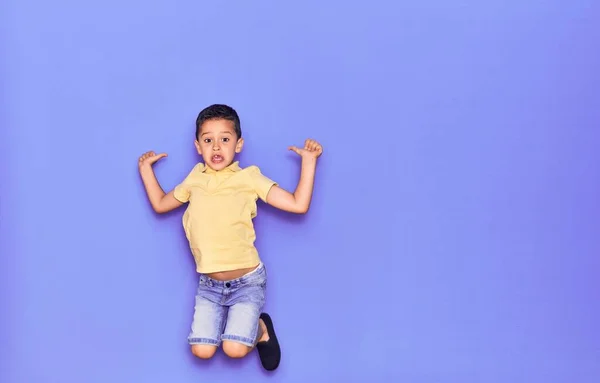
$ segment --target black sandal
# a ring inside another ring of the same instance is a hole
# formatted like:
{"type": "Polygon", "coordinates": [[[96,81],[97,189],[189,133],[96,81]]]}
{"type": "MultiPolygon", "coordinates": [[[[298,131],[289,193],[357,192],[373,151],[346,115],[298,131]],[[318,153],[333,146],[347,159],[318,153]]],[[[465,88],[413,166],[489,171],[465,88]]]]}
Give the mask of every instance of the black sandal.
{"type": "Polygon", "coordinates": [[[273,371],[279,366],[281,358],[281,350],[274,329],[273,323],[270,317],[267,313],[262,313],[259,318],[264,321],[270,340],[258,342],[256,346],[263,367],[268,371],[273,371]]]}

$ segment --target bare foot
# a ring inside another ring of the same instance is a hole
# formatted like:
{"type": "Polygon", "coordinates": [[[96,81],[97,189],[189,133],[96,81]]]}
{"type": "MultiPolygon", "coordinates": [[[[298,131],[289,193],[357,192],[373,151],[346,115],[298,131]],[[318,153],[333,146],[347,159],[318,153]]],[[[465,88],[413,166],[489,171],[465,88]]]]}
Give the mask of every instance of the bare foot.
{"type": "Polygon", "coordinates": [[[262,331],[262,333],[261,338],[257,341],[260,342],[265,342],[269,340],[270,339],[267,328],[263,320],[261,319],[259,319],[259,324],[262,331]]]}

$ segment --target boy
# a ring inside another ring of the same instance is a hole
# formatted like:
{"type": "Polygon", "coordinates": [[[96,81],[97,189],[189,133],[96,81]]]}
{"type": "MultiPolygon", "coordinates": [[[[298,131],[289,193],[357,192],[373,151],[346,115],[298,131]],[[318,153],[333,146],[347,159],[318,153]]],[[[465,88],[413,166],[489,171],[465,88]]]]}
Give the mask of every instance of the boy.
{"type": "Polygon", "coordinates": [[[288,147],[302,157],[301,176],[295,192],[291,193],[279,187],[277,183],[264,176],[256,166],[241,168],[234,159],[236,154],[241,152],[244,143],[241,131],[240,120],[236,111],[227,105],[214,104],[199,112],[196,123],[195,146],[203,161],[195,166],[185,179],[170,192],[164,193],[155,176],[151,165],[167,155],[148,152],[139,157],[139,170],[152,208],[158,213],[165,213],[189,202],[182,221],[199,276],[199,284],[196,295],[194,316],[188,340],[193,354],[202,359],[212,358],[221,342],[224,353],[233,358],[243,358],[256,346],[263,367],[271,372],[280,364],[281,352],[270,315],[261,312],[265,302],[266,270],[254,245],[255,233],[252,220],[257,214],[257,198],[284,211],[301,214],[308,211],[312,196],[317,159],[322,153],[322,146],[314,140],[306,140],[304,148],[288,147]]]}

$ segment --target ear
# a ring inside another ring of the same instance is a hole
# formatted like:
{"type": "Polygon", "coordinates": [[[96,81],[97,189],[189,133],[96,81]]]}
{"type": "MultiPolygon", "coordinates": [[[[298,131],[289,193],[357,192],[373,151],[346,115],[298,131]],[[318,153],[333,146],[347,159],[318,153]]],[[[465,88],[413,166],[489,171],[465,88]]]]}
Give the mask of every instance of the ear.
{"type": "Polygon", "coordinates": [[[203,154],[201,152],[201,147],[199,142],[197,141],[199,140],[196,140],[195,139],[194,144],[199,155],[203,154]]]}
{"type": "Polygon", "coordinates": [[[242,150],[244,142],[243,138],[239,138],[237,142],[235,151],[236,153],[240,153],[242,150]]]}

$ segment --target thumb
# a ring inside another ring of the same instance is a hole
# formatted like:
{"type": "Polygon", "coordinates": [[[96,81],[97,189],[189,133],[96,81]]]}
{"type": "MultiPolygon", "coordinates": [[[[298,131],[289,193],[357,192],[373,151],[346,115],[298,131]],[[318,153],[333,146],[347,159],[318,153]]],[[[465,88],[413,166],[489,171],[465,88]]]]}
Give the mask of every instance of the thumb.
{"type": "Polygon", "coordinates": [[[299,148],[295,146],[290,146],[288,149],[295,152],[296,154],[300,155],[301,153],[299,148]]]}
{"type": "Polygon", "coordinates": [[[162,153],[158,154],[152,157],[152,161],[153,163],[161,159],[162,158],[167,157],[167,154],[165,153],[162,153]]]}

